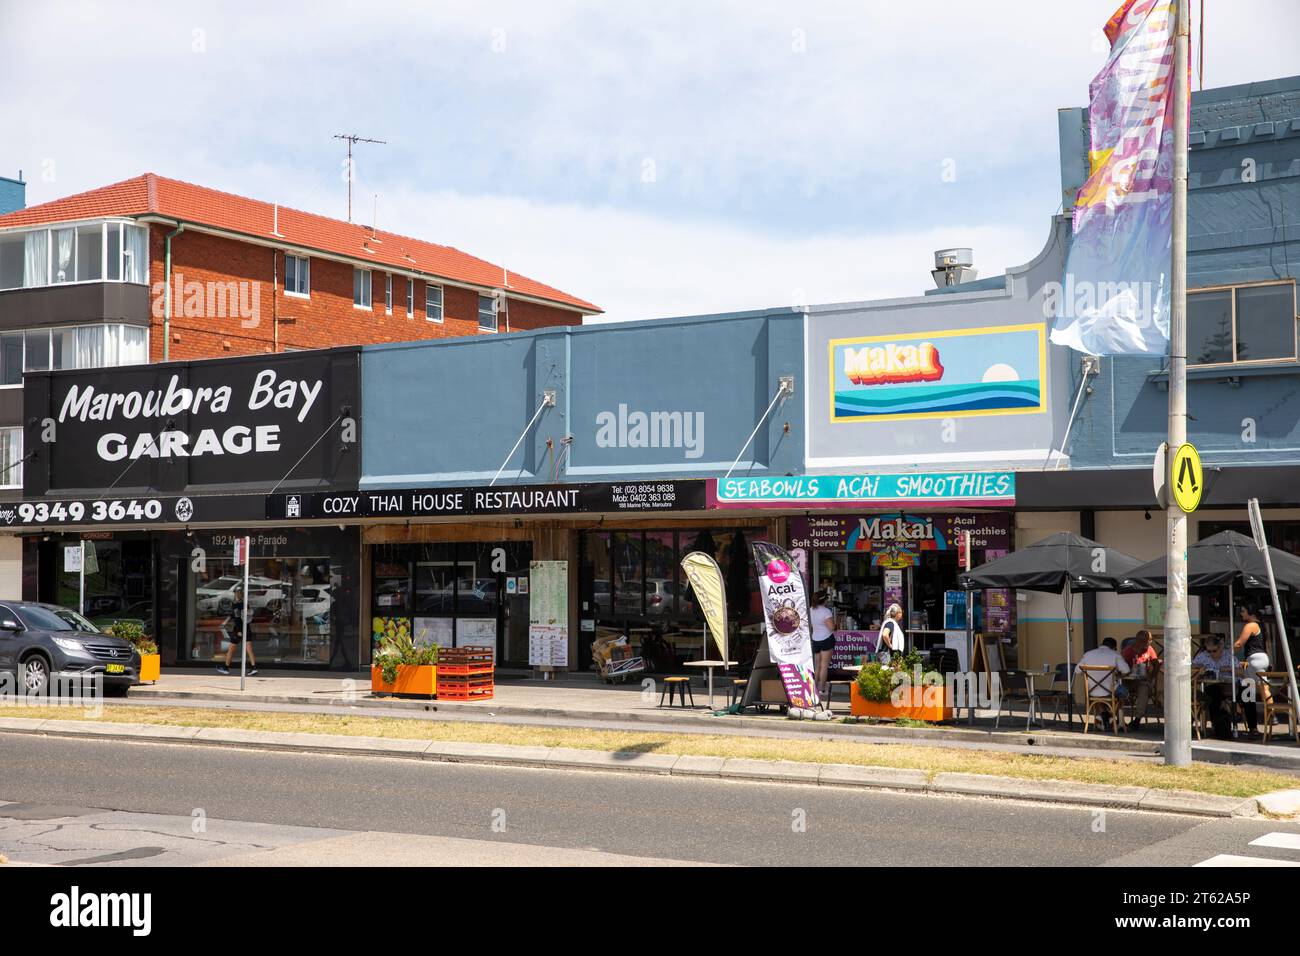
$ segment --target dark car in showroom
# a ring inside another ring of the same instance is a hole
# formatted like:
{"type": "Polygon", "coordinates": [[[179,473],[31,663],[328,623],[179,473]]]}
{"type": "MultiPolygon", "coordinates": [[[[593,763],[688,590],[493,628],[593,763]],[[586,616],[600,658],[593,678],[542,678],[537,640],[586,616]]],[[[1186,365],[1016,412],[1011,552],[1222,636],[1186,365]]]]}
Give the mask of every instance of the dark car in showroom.
{"type": "Polygon", "coordinates": [[[20,691],[30,695],[48,693],[52,682],[102,680],[105,696],[125,696],[138,678],[141,658],[132,643],[101,631],[79,613],[56,605],[30,602],[0,602],[0,672],[15,675],[20,691]]]}

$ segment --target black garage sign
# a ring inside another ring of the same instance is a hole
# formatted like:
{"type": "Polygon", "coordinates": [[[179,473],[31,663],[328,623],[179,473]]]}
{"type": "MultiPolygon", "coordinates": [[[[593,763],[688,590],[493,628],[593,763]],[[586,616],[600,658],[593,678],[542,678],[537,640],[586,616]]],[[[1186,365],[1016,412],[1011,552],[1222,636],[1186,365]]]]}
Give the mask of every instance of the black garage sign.
{"type": "Polygon", "coordinates": [[[24,448],[29,456],[24,469],[24,497],[74,495],[83,490],[119,496],[270,489],[279,482],[282,489],[315,490],[357,486],[360,466],[359,349],[346,348],[155,365],[27,373],[24,388],[24,448]]]}
{"type": "Polygon", "coordinates": [[[705,506],[705,481],[695,479],[612,483],[384,490],[307,494],[287,493],[268,497],[266,518],[275,520],[324,519],[344,521],[359,518],[418,518],[497,515],[520,516],[574,514],[668,512],[704,510],[705,506]]]}

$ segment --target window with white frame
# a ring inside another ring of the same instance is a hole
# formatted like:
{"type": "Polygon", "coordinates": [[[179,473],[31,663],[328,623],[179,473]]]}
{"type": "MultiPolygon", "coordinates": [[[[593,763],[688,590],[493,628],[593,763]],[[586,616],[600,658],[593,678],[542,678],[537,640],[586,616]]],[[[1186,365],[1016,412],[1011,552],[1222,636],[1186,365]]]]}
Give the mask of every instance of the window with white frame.
{"type": "Polygon", "coordinates": [[[478,326],[483,331],[498,331],[498,316],[495,296],[479,294],[478,299],[478,326]]]}
{"type": "Polygon", "coordinates": [[[442,323],[443,319],[443,291],[442,286],[426,285],[426,320],[442,323]]]}
{"type": "Polygon", "coordinates": [[[1287,281],[1188,291],[1187,297],[1187,346],[1188,364],[1194,366],[1229,365],[1295,361],[1297,357],[1297,306],[1295,281],[1287,281]]]}
{"type": "Polygon", "coordinates": [[[408,318],[414,315],[414,280],[408,277],[406,306],[408,318]]]}
{"type": "Polygon", "coordinates": [[[21,427],[0,428],[0,487],[9,488],[22,488],[23,476],[22,454],[23,432],[21,427]]]}
{"type": "Polygon", "coordinates": [[[290,295],[309,296],[310,290],[310,261],[308,257],[285,254],[285,272],[284,289],[285,293],[290,295]]]}
{"type": "Polygon", "coordinates": [[[354,268],[354,307],[368,309],[372,308],[372,282],[370,270],[366,269],[354,268]]]}
{"type": "Polygon", "coordinates": [[[117,324],[92,325],[21,330],[0,333],[0,387],[21,387],[23,380],[23,372],[53,369],[80,369],[148,363],[148,329],[141,327],[117,324]]]}
{"type": "Polygon", "coordinates": [[[53,284],[112,281],[146,284],[148,271],[148,230],[126,222],[97,222],[0,233],[0,290],[41,287],[53,284]]]}
{"type": "Polygon", "coordinates": [[[392,314],[393,286],[393,278],[391,274],[386,274],[385,279],[385,312],[390,315],[392,314]]]}

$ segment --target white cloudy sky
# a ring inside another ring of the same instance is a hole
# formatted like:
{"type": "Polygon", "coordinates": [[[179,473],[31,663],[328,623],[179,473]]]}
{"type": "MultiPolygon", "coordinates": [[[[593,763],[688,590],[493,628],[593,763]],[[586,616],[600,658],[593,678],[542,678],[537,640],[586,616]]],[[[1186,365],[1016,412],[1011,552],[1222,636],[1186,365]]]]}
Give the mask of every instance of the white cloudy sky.
{"type": "MultiPolygon", "coordinates": [[[[349,131],[389,141],[387,146],[358,146],[357,216],[369,221],[376,192],[380,227],[454,245],[592,300],[619,319],[914,294],[927,287],[934,248],[971,244],[982,276],[1028,260],[1039,251],[1060,202],[1055,110],[1081,104],[1106,48],[1099,30],[1119,0],[958,0],[777,3],[764,0],[632,3],[539,0],[460,2],[106,2],[0,1],[0,175],[25,171],[32,204],[150,171],[330,215],[344,216],[343,146],[330,135],[349,131]]],[[[1207,0],[1205,82],[1208,87],[1300,74],[1300,0],[1207,0]]]]}

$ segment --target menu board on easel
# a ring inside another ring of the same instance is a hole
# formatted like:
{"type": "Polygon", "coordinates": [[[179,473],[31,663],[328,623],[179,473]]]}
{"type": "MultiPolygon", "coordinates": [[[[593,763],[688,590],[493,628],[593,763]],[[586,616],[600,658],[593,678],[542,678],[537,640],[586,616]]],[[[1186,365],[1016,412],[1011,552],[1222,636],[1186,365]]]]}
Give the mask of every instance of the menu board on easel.
{"type": "Polygon", "coordinates": [[[992,674],[1003,672],[1007,669],[1000,638],[997,634],[980,633],[975,635],[971,671],[976,672],[983,671],[987,677],[991,678],[992,674]]]}
{"type": "Polygon", "coordinates": [[[529,662],[531,666],[561,668],[568,667],[568,561],[531,561],[530,565],[529,586],[529,662]]]}

